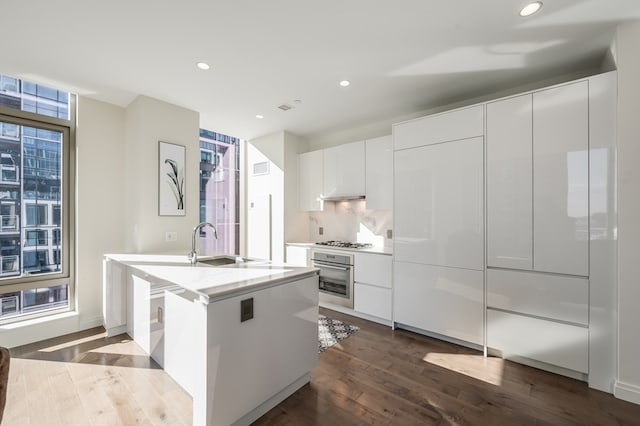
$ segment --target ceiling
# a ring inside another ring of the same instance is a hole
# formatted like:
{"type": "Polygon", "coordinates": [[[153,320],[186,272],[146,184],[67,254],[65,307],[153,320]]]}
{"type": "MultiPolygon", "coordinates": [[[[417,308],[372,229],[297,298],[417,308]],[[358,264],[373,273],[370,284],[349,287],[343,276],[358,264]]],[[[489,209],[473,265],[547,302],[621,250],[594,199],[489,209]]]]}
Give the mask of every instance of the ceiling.
{"type": "Polygon", "coordinates": [[[2,0],[2,29],[3,37],[0,72],[77,92],[81,95],[124,106],[141,94],[201,112],[202,127],[246,139],[285,129],[306,137],[404,115],[558,75],[597,67],[603,59],[619,22],[640,19],[640,0],[546,0],[540,12],[526,19],[517,14],[527,0],[458,0],[454,1],[406,0],[395,1],[329,0],[314,2],[299,0],[190,0],[174,1],[142,0],[58,0],[54,1],[2,0]],[[195,67],[199,60],[212,65],[207,72],[195,67]],[[353,84],[345,88],[337,83],[346,78],[353,84]],[[293,108],[285,112],[277,108],[284,103],[293,108]]]}

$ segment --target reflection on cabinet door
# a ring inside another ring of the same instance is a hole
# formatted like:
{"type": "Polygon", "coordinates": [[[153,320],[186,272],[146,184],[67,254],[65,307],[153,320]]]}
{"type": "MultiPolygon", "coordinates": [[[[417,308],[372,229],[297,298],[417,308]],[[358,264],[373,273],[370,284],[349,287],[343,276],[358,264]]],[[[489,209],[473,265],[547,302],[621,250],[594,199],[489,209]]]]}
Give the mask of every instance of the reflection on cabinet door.
{"type": "Polygon", "coordinates": [[[487,262],[489,266],[529,270],[533,268],[533,253],[532,228],[533,224],[532,187],[532,95],[528,94],[487,104],[487,143],[487,262]]]}
{"type": "Polygon", "coordinates": [[[533,94],[533,127],[534,141],[533,145],[534,237],[534,270],[584,276],[588,275],[589,212],[588,161],[588,83],[584,81],[537,92],[533,94]]]}
{"type": "Polygon", "coordinates": [[[372,139],[366,140],[366,206],[368,210],[389,210],[393,208],[393,156],[392,137],[390,135],[372,139]]]}
{"type": "Polygon", "coordinates": [[[400,262],[394,262],[394,321],[431,332],[479,345],[483,345],[483,272],[464,269],[440,267],[400,262]]]}
{"type": "Polygon", "coordinates": [[[299,154],[298,158],[298,162],[299,210],[306,211],[322,211],[323,207],[322,197],[323,175],[323,152],[319,150],[310,152],[299,154]]]}
{"type": "Polygon", "coordinates": [[[401,261],[482,270],[484,265],[483,182],[483,137],[473,138],[399,151],[395,151],[394,208],[394,259],[401,261]]]}

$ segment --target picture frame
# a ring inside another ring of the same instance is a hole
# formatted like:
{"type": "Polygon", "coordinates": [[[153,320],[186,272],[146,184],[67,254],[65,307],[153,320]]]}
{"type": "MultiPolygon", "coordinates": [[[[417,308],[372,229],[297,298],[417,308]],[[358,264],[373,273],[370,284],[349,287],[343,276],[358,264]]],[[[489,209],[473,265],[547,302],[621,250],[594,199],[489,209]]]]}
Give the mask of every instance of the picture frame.
{"type": "Polygon", "coordinates": [[[182,145],[161,141],[159,141],[158,154],[158,212],[159,216],[185,216],[185,193],[186,189],[185,182],[185,157],[186,147],[182,145]]]}

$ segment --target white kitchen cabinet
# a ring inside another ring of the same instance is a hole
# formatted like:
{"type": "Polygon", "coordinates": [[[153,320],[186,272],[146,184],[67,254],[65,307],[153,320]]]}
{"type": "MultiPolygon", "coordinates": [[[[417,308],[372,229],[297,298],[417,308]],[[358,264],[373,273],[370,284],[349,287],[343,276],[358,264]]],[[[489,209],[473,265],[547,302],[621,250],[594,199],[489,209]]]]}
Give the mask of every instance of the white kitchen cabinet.
{"type": "Polygon", "coordinates": [[[329,198],[352,197],[364,197],[366,192],[365,187],[366,183],[365,178],[365,141],[359,141],[329,148],[322,150],[323,158],[323,198],[329,198]]]}
{"type": "Polygon", "coordinates": [[[549,321],[543,319],[488,309],[487,314],[487,346],[491,349],[498,349],[505,359],[523,357],[586,374],[589,370],[588,351],[588,328],[564,323],[549,321]]]}
{"type": "Polygon", "coordinates": [[[298,266],[303,266],[305,267],[310,265],[310,247],[301,245],[287,244],[286,247],[286,263],[291,265],[298,266]]]}
{"type": "Polygon", "coordinates": [[[323,152],[320,150],[299,154],[298,159],[298,184],[299,192],[298,196],[299,206],[299,210],[306,211],[321,211],[323,208],[322,196],[323,190],[323,152]]]}
{"type": "Polygon", "coordinates": [[[392,318],[392,256],[381,254],[372,254],[356,252],[354,256],[354,311],[370,315],[383,319],[390,322],[392,318]]]}
{"type": "Polygon", "coordinates": [[[484,116],[483,112],[484,104],[471,106],[428,116],[394,125],[393,132],[394,150],[404,149],[479,136],[484,135],[484,116]]]}
{"type": "Polygon", "coordinates": [[[393,207],[393,145],[391,135],[365,140],[366,154],[366,208],[369,210],[391,210],[393,207]]]}
{"type": "Polygon", "coordinates": [[[394,156],[394,259],[398,261],[480,270],[484,269],[483,154],[483,137],[468,139],[397,151],[394,156]]]}
{"type": "Polygon", "coordinates": [[[533,93],[533,199],[534,270],[585,276],[589,273],[588,257],[589,243],[589,167],[588,140],[589,122],[588,81],[573,83],[533,93]]]}
{"type": "Polygon", "coordinates": [[[529,94],[489,103],[486,108],[487,214],[487,266],[527,270],[533,269],[533,197],[532,190],[533,170],[532,147],[533,142],[532,121],[532,95],[529,94]]]}
{"type": "Polygon", "coordinates": [[[443,267],[395,261],[394,266],[394,302],[393,309],[395,322],[478,345],[483,345],[483,316],[484,307],[483,272],[465,269],[443,267]]]}
{"type": "Polygon", "coordinates": [[[589,322],[589,281],[585,278],[551,274],[511,270],[502,270],[488,269],[487,274],[487,307],[539,317],[587,326],[589,322]]]}

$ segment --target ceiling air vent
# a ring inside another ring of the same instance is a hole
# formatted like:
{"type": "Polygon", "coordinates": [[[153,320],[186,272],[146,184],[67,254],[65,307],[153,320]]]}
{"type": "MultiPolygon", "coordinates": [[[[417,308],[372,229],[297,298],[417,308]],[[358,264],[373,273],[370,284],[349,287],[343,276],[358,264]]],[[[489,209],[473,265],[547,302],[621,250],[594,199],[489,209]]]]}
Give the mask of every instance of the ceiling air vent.
{"type": "Polygon", "coordinates": [[[285,104],[283,104],[277,107],[283,111],[287,111],[293,108],[293,107],[290,106],[285,104]]]}

